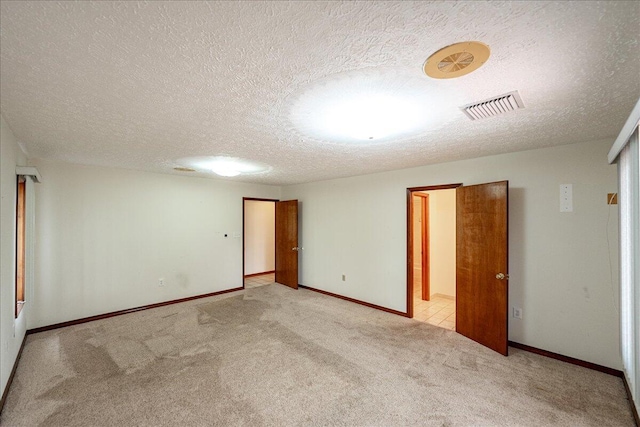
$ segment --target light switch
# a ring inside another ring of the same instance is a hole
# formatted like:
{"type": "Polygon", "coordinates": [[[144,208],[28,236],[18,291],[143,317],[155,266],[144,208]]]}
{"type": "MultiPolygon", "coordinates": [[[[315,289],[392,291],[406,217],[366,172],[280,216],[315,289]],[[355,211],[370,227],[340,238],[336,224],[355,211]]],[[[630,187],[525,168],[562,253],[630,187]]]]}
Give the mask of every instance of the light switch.
{"type": "Polygon", "coordinates": [[[560,212],[573,212],[572,188],[572,184],[560,184],[560,212]]]}

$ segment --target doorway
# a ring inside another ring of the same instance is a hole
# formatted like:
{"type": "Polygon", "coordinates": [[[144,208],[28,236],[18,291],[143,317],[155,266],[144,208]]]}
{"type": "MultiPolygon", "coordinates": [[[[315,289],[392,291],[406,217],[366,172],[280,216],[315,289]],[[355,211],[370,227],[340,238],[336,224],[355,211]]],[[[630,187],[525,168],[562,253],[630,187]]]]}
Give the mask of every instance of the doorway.
{"type": "Polygon", "coordinates": [[[243,288],[260,286],[275,283],[298,289],[298,276],[299,265],[298,252],[304,248],[298,246],[298,200],[281,201],[274,199],[264,199],[243,197],[243,227],[242,254],[243,288]]]}
{"type": "Polygon", "coordinates": [[[275,283],[275,208],[277,200],[267,199],[243,198],[243,288],[248,289],[275,283]]]}
{"type": "Polygon", "coordinates": [[[413,319],[451,330],[455,330],[456,310],[455,304],[456,286],[456,187],[444,186],[426,187],[420,190],[411,189],[411,208],[412,264],[412,290],[413,319]]]}

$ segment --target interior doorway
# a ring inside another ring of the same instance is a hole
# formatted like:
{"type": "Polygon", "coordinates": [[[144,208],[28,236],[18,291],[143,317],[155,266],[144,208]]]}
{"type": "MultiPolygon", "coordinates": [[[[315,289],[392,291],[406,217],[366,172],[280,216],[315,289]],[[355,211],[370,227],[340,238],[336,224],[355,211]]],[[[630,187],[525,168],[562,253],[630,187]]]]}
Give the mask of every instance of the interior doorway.
{"type": "Polygon", "coordinates": [[[243,288],[252,288],[270,284],[275,282],[275,253],[276,249],[275,238],[275,209],[277,200],[269,199],[243,198],[243,288]]]}
{"type": "Polygon", "coordinates": [[[292,200],[280,201],[276,199],[264,199],[243,197],[243,223],[242,256],[243,288],[260,286],[274,283],[278,283],[298,290],[299,253],[303,248],[298,246],[298,200],[292,200]]]}
{"type": "Polygon", "coordinates": [[[412,317],[416,320],[455,331],[456,322],[456,190],[457,184],[449,186],[425,187],[410,189],[410,229],[411,245],[410,279],[413,289],[408,293],[411,297],[412,317]]]}

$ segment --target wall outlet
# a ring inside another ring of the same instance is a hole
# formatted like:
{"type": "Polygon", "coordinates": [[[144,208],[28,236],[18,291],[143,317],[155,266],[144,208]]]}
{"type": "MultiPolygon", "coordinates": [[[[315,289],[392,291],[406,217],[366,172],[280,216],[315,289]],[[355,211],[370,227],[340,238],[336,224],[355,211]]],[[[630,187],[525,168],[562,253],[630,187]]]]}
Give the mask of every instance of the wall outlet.
{"type": "Polygon", "coordinates": [[[346,281],[346,275],[344,274],[342,274],[342,280],[343,282],[346,281]]]}
{"type": "Polygon", "coordinates": [[[513,317],[515,318],[522,319],[522,308],[517,307],[513,307],[513,317]]]}
{"type": "Polygon", "coordinates": [[[161,287],[165,286],[164,285],[164,278],[160,278],[159,281],[158,285],[161,287]]]}

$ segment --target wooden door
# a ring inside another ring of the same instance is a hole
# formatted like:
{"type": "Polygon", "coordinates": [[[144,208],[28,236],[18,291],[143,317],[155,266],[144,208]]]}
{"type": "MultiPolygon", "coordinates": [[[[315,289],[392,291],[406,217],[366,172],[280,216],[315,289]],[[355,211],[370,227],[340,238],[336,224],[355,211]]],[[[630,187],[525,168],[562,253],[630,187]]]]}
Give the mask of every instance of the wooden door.
{"type": "Polygon", "coordinates": [[[456,331],[461,334],[506,356],[508,352],[508,187],[508,181],[491,183],[457,188],[456,219],[456,271],[456,331]]]}
{"type": "Polygon", "coordinates": [[[275,211],[275,243],[276,247],[275,258],[275,281],[295,289],[299,288],[298,287],[298,200],[291,200],[289,201],[276,202],[275,211]]]}
{"type": "Polygon", "coordinates": [[[422,269],[422,300],[430,301],[430,243],[429,212],[429,195],[425,194],[421,199],[421,210],[422,214],[421,219],[421,243],[422,247],[421,251],[422,261],[421,259],[422,269]]]}

